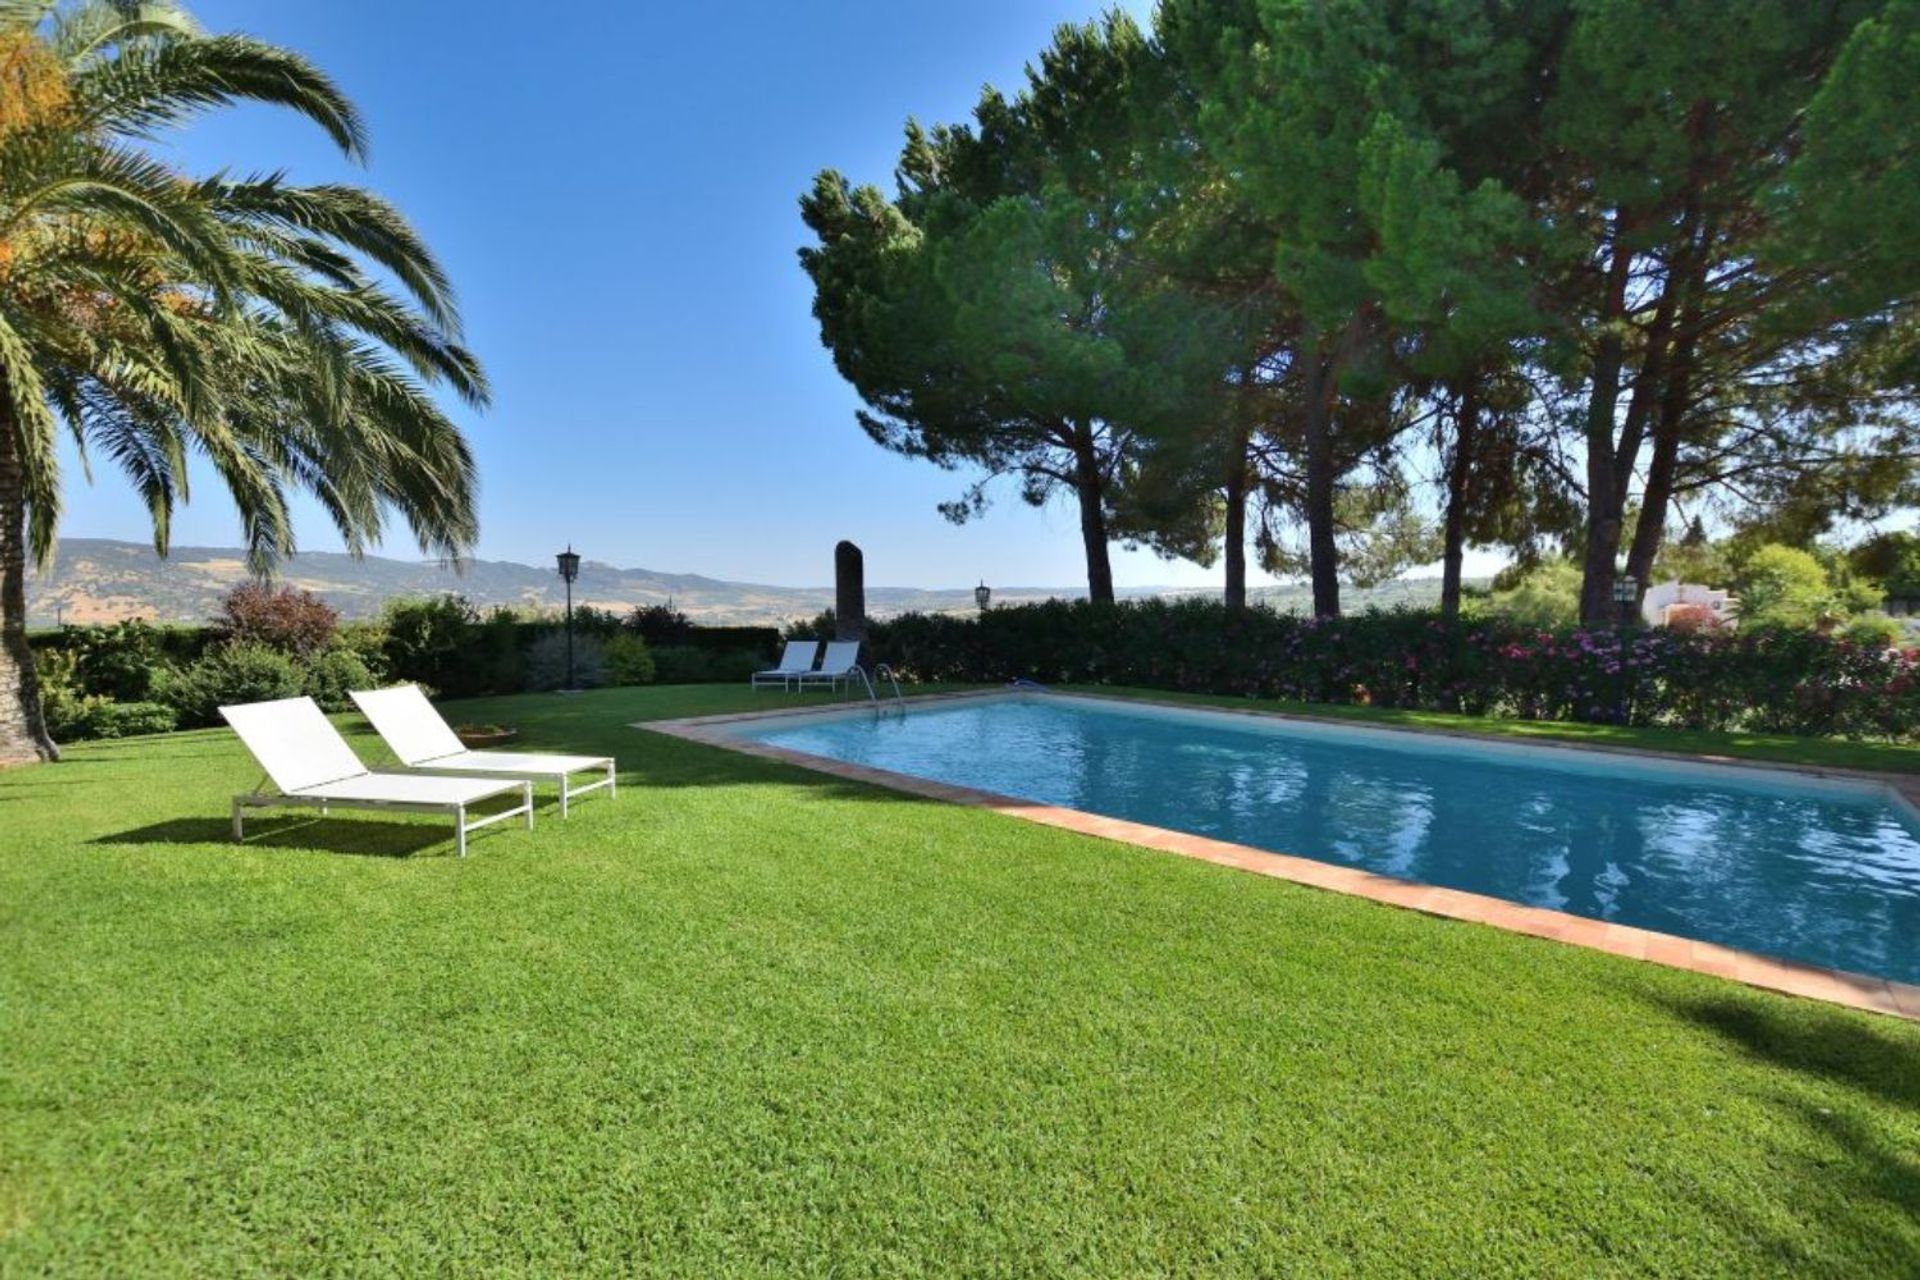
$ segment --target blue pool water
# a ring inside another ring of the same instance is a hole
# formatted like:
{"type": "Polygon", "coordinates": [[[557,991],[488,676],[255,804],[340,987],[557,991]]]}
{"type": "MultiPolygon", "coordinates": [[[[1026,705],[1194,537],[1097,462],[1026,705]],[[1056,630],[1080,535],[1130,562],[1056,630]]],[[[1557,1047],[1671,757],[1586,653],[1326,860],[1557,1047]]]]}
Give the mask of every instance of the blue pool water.
{"type": "Polygon", "coordinates": [[[1920,833],[1883,790],[1857,783],[1513,745],[1042,696],[1007,698],[892,714],[748,722],[732,732],[788,749],[1282,852],[1855,972],[1920,983],[1920,833]]]}

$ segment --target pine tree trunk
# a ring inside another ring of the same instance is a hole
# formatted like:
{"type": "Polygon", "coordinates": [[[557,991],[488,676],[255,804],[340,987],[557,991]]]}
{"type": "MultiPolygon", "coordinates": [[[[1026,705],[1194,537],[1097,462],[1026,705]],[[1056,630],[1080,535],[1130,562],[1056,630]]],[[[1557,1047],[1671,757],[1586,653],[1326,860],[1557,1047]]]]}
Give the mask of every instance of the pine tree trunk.
{"type": "Polygon", "coordinates": [[[1095,603],[1113,603],[1115,599],[1105,509],[1105,480],[1097,450],[1086,428],[1077,428],[1075,448],[1075,483],[1080,512],[1080,521],[1087,564],[1089,599],[1095,603]]]}
{"type": "Polygon", "coordinates": [[[1653,564],[1662,543],[1672,498],[1680,446],[1681,433],[1690,403],[1693,344],[1690,339],[1681,343],[1658,413],[1638,522],[1627,560],[1627,572],[1636,579],[1641,597],[1650,584],[1653,564]]]}
{"type": "Polygon", "coordinates": [[[27,642],[25,588],[26,560],[26,517],[24,473],[19,455],[20,439],[7,404],[4,388],[0,388],[0,766],[58,758],[58,752],[45,728],[32,656],[27,642]]]}
{"type": "Polygon", "coordinates": [[[1236,436],[1234,443],[1235,455],[1230,464],[1225,486],[1224,541],[1224,602],[1229,611],[1245,609],[1247,597],[1246,530],[1248,490],[1247,443],[1244,437],[1236,436]]]}
{"type": "Polygon", "coordinates": [[[1340,615],[1337,545],[1335,541],[1335,472],[1331,423],[1333,394],[1331,364],[1324,354],[1315,353],[1307,376],[1305,416],[1306,511],[1314,616],[1324,618],[1340,615]]]}
{"type": "Polygon", "coordinates": [[[1619,326],[1625,320],[1632,256],[1616,231],[1603,316],[1605,326],[1594,356],[1586,428],[1587,513],[1579,621],[1589,627],[1610,626],[1617,620],[1618,607],[1612,598],[1616,561],[1624,517],[1626,491],[1616,450],[1616,422],[1625,352],[1619,326]]]}
{"type": "Polygon", "coordinates": [[[1691,409],[1697,345],[1697,305],[1705,286],[1703,263],[1714,231],[1691,206],[1687,218],[1695,244],[1681,265],[1682,279],[1667,286],[1676,296],[1675,322],[1680,336],[1674,340],[1663,367],[1663,385],[1654,411],[1653,444],[1641,504],[1641,509],[1627,561],[1627,572],[1637,580],[1639,597],[1644,597],[1663,538],[1674,488],[1683,427],[1691,409]]]}
{"type": "Polygon", "coordinates": [[[1478,413],[1478,405],[1474,387],[1470,381],[1461,394],[1456,414],[1455,447],[1449,470],[1447,500],[1444,523],[1443,570],[1441,600],[1442,616],[1450,622],[1458,618],[1461,602],[1465,533],[1478,413]]]}

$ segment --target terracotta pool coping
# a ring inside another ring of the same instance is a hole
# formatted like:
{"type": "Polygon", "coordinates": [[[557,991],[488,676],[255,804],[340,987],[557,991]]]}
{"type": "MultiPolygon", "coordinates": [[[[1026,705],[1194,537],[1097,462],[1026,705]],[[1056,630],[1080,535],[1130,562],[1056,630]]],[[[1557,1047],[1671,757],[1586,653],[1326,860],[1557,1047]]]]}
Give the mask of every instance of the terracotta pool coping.
{"type": "MultiPolygon", "coordinates": [[[[633,727],[927,798],[972,806],[1052,827],[1170,853],[1458,921],[1469,922],[1731,980],[1761,989],[1814,999],[1920,1022],[1920,986],[1813,966],[1474,893],[1440,887],[1092,813],[1058,807],[803,753],[734,736],[727,727],[741,722],[824,715],[849,710],[848,703],[635,723],[633,727]]],[[[1880,782],[1911,804],[1920,794],[1920,779],[1850,770],[1802,769],[1765,762],[1769,769],[1880,782]]],[[[1290,715],[1251,708],[1218,708],[1108,695],[1118,702],[1350,725],[1335,718],[1290,715]]],[[[1761,764],[1726,758],[1553,742],[1557,746],[1747,767],[1761,764]]],[[[904,698],[914,705],[1004,696],[1010,691],[992,689],[904,698]]],[[[1425,730],[1447,736],[1511,742],[1507,739],[1452,730],[1425,730]]],[[[1096,697],[1075,691],[1061,696],[1096,697]]]]}

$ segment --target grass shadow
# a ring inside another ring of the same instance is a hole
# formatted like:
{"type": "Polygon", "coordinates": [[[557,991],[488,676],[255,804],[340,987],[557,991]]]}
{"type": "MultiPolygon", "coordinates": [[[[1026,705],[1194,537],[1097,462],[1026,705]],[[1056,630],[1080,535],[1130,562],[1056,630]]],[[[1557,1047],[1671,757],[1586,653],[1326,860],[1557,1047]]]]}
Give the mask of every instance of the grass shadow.
{"type": "Polygon", "coordinates": [[[1782,1011],[1726,997],[1665,998],[1658,1002],[1664,1009],[1720,1036],[1759,1062],[1811,1076],[1901,1107],[1920,1111],[1920,1045],[1902,1034],[1904,1024],[1868,1020],[1797,1003],[1790,1016],[1782,1011]]]}
{"type": "MultiPolygon", "coordinates": [[[[1859,1107],[1879,1104],[1920,1113],[1920,1045],[1894,1020],[1867,1019],[1797,1001],[1791,1008],[1771,1008],[1724,997],[1659,998],[1656,1005],[1719,1037],[1756,1062],[1853,1095],[1852,1102],[1811,1098],[1793,1089],[1764,1090],[1759,1094],[1774,1111],[1796,1122],[1805,1138],[1817,1139],[1810,1151],[1799,1142],[1783,1143],[1773,1159],[1773,1175],[1803,1188],[1798,1200],[1845,1214],[1851,1236],[1870,1247],[1881,1274],[1920,1275],[1920,1239],[1912,1225],[1920,1222],[1920,1156],[1861,1118],[1859,1107]]],[[[1783,1274],[1806,1271],[1816,1261],[1801,1227],[1788,1227],[1723,1198],[1707,1195],[1715,1215],[1741,1223],[1742,1232],[1767,1249],[1783,1274]]]]}
{"type": "MultiPolygon", "coordinates": [[[[450,856],[453,852],[453,836],[449,825],[315,816],[288,816],[250,819],[244,847],[291,849],[357,856],[397,858],[442,846],[450,856]]],[[[98,837],[89,844],[117,846],[180,846],[235,845],[228,820],[212,818],[179,818],[98,837]]],[[[468,837],[474,844],[493,832],[490,828],[468,837]]]]}

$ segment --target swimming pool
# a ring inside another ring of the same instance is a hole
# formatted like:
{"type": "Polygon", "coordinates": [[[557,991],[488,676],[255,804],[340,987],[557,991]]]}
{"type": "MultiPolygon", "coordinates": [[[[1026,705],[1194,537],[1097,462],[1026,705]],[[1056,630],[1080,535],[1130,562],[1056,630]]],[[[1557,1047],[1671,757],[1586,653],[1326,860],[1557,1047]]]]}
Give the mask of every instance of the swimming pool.
{"type": "Polygon", "coordinates": [[[922,707],[901,714],[854,713],[744,721],[726,727],[727,735],[845,762],[1161,827],[1855,973],[1920,983],[1920,822],[1883,787],[1870,782],[1204,711],[1054,695],[1022,695],[922,707]]]}

